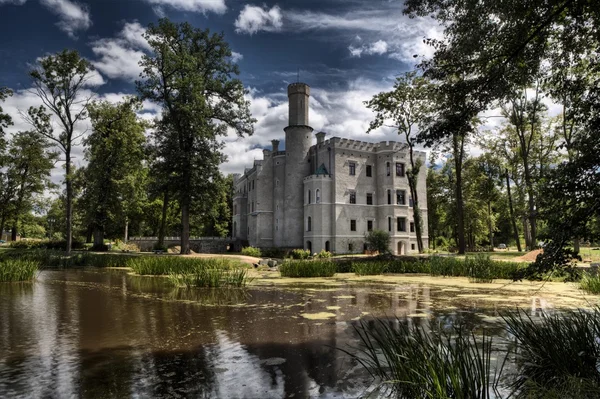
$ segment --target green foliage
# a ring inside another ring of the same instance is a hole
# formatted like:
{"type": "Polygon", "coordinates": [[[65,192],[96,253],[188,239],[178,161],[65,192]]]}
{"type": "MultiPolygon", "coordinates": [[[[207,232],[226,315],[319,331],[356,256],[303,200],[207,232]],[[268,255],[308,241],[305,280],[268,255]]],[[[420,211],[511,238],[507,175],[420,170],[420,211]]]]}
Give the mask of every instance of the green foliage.
{"type": "Polygon", "coordinates": [[[284,249],[280,248],[261,248],[260,250],[262,254],[263,257],[270,258],[275,258],[282,259],[286,257],[288,251],[284,249]]]}
{"type": "Polygon", "coordinates": [[[585,272],[582,276],[580,283],[580,288],[585,291],[591,294],[600,294],[600,277],[598,274],[594,275],[585,272]]]}
{"type": "Polygon", "coordinates": [[[227,134],[229,127],[241,136],[252,134],[254,119],[250,116],[249,103],[244,97],[245,91],[241,81],[233,77],[239,74],[239,69],[231,59],[231,51],[222,34],[212,34],[207,30],[198,29],[186,22],[177,24],[163,18],[156,25],[152,24],[148,27],[145,36],[152,51],[144,55],[140,64],[143,69],[142,80],[137,82],[137,88],[142,98],[161,105],[164,109],[161,120],[157,125],[154,135],[156,158],[160,160],[160,173],[169,184],[169,191],[175,195],[181,209],[182,253],[189,254],[190,214],[195,209],[205,210],[214,200],[213,196],[220,174],[218,167],[225,159],[221,151],[223,144],[217,137],[227,134]]]}
{"type": "Polygon", "coordinates": [[[248,277],[248,269],[230,269],[219,267],[212,267],[206,264],[196,264],[193,268],[188,270],[184,273],[170,272],[168,276],[170,282],[177,286],[182,286],[188,288],[196,287],[203,288],[215,288],[244,287],[253,280],[248,277]]]}
{"type": "Polygon", "coordinates": [[[309,250],[299,249],[293,249],[290,255],[292,259],[297,259],[302,260],[310,258],[312,254],[311,254],[309,250]]]}
{"type": "Polygon", "coordinates": [[[279,271],[283,277],[301,278],[318,277],[332,277],[336,272],[336,265],[334,262],[327,260],[294,260],[290,261],[287,261],[279,266],[279,271]]]}
{"type": "Polygon", "coordinates": [[[447,257],[433,256],[429,258],[430,270],[431,276],[466,276],[466,268],[464,262],[454,257],[447,257]]]}
{"type": "Polygon", "coordinates": [[[376,229],[369,232],[366,236],[365,240],[369,250],[378,252],[381,254],[390,253],[390,243],[391,239],[389,233],[385,231],[376,229]]]}
{"type": "Polygon", "coordinates": [[[332,255],[330,252],[323,249],[318,253],[317,253],[316,257],[319,259],[327,259],[332,257],[332,255]]]}
{"type": "MultiPolygon", "coordinates": [[[[14,241],[10,242],[9,247],[17,249],[39,249],[56,250],[60,250],[65,251],[67,247],[67,244],[66,240],[56,240],[24,240],[14,241]]],[[[84,244],[80,241],[72,241],[72,249],[84,249],[84,244]]]]}
{"type": "Polygon", "coordinates": [[[28,281],[32,280],[36,277],[39,267],[39,263],[33,260],[23,259],[4,259],[0,258],[0,282],[11,282],[28,281]]]}
{"type": "Polygon", "coordinates": [[[241,252],[243,255],[255,257],[261,257],[261,250],[260,248],[252,247],[244,247],[241,252]]]}
{"type": "Polygon", "coordinates": [[[425,273],[429,274],[431,269],[429,261],[426,259],[418,259],[414,260],[394,260],[388,263],[386,273],[398,273],[402,274],[407,273],[425,273]]]}
{"type": "Polygon", "coordinates": [[[132,268],[135,273],[142,275],[159,275],[182,274],[189,274],[201,269],[215,269],[230,270],[236,268],[240,268],[240,263],[231,259],[219,258],[188,258],[177,256],[140,256],[136,257],[131,257],[127,264],[127,266],[132,268]]]}
{"type": "Polygon", "coordinates": [[[503,315],[509,333],[513,336],[517,346],[515,353],[517,368],[515,379],[512,383],[512,388],[519,393],[519,397],[595,398],[600,390],[600,371],[598,367],[600,360],[600,309],[596,307],[592,311],[578,310],[553,315],[543,314],[540,320],[534,320],[525,311],[516,311],[503,315]]]}
{"type": "Polygon", "coordinates": [[[447,331],[435,326],[426,327],[416,323],[409,325],[403,320],[397,320],[392,323],[387,320],[379,319],[372,322],[362,320],[355,329],[362,343],[361,351],[357,354],[348,353],[354,358],[380,383],[379,388],[380,393],[401,398],[435,398],[486,399],[500,396],[497,389],[501,372],[492,373],[492,339],[484,332],[480,338],[459,328],[447,331]]]}
{"type": "Polygon", "coordinates": [[[468,277],[471,282],[480,283],[489,283],[493,282],[496,270],[496,266],[489,256],[489,255],[478,254],[472,257],[466,257],[465,261],[468,277]]]}
{"type": "Polygon", "coordinates": [[[387,272],[390,262],[384,261],[372,261],[368,262],[352,262],[351,270],[356,274],[360,276],[369,275],[379,275],[387,272]]]}
{"type": "MultiPolygon", "coordinates": [[[[4,134],[4,129],[13,124],[11,116],[3,112],[3,109],[0,105],[0,149],[2,149],[2,142],[4,134]]],[[[0,87],[0,102],[2,102],[8,97],[12,96],[12,91],[5,87],[0,87]]]]}

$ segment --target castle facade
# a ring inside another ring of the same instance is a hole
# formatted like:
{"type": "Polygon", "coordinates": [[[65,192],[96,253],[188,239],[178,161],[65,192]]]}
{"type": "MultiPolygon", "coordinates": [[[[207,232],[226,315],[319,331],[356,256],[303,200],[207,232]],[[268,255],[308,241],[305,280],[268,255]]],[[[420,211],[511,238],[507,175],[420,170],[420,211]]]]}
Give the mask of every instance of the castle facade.
{"type": "MultiPolygon", "coordinates": [[[[366,248],[364,236],[373,229],[388,231],[391,237],[391,252],[398,254],[418,253],[412,206],[406,171],[409,166],[409,154],[406,144],[395,142],[374,143],[335,137],[327,139],[324,131],[314,134],[309,122],[309,107],[310,87],[302,82],[288,85],[289,111],[289,124],[285,129],[285,151],[279,148],[279,141],[272,140],[272,150],[263,149],[263,160],[254,160],[254,165],[234,177],[233,220],[233,238],[247,242],[252,246],[264,248],[305,248],[313,253],[325,250],[340,253],[362,253],[366,248]]],[[[428,247],[427,221],[426,168],[422,166],[418,179],[418,198],[423,222],[422,231],[424,247],[428,247]]],[[[426,152],[417,151],[413,154],[425,164],[426,152]]]]}

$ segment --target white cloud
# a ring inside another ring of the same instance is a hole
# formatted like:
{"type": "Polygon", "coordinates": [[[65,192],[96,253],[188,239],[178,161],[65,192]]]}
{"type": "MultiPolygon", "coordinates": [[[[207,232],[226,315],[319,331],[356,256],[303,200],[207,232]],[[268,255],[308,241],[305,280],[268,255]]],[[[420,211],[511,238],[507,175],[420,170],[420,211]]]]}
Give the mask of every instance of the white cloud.
{"type": "Polygon", "coordinates": [[[232,52],[232,54],[231,58],[234,63],[236,63],[243,59],[244,58],[242,54],[237,52],[232,52]]]}
{"type": "Polygon", "coordinates": [[[351,45],[348,48],[352,57],[360,57],[363,53],[371,55],[381,55],[385,54],[388,50],[388,42],[381,40],[377,41],[368,45],[364,45],[359,47],[355,47],[351,45]]]}
{"type": "Polygon", "coordinates": [[[164,12],[161,6],[169,6],[177,10],[184,11],[205,13],[209,12],[213,12],[217,14],[223,14],[226,12],[227,8],[224,0],[144,0],[147,2],[156,6],[155,9],[158,8],[161,13],[164,12]]]}
{"type": "Polygon", "coordinates": [[[266,6],[264,8],[247,4],[244,6],[234,24],[236,28],[236,33],[247,33],[251,35],[260,31],[277,31],[281,29],[283,25],[283,18],[281,10],[277,5],[268,10],[266,6]]]}
{"type": "Polygon", "coordinates": [[[88,6],[68,0],[40,0],[40,3],[46,7],[52,12],[58,15],[60,20],[57,24],[57,26],[71,37],[76,38],[75,32],[83,30],[84,31],[91,27],[92,23],[88,6]]]}
{"type": "Polygon", "coordinates": [[[144,54],[144,50],[149,50],[150,47],[143,36],[145,29],[137,22],[126,23],[117,37],[100,39],[95,41],[90,44],[92,50],[99,59],[91,62],[97,69],[110,78],[117,78],[127,80],[133,80],[138,79],[142,69],[139,65],[140,60],[144,54]]]}

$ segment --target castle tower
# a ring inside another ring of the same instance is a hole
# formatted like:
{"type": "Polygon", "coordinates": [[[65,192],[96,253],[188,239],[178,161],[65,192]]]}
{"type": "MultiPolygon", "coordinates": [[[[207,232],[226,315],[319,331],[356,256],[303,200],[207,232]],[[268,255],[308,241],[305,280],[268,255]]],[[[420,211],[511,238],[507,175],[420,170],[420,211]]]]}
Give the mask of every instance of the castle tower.
{"type": "Polygon", "coordinates": [[[307,159],[312,140],[312,134],[313,128],[309,126],[309,105],[310,87],[303,83],[293,83],[288,86],[289,110],[289,124],[285,129],[285,148],[286,152],[284,194],[285,217],[283,228],[283,246],[298,248],[304,248],[304,206],[303,179],[310,174],[310,164],[307,159]]]}

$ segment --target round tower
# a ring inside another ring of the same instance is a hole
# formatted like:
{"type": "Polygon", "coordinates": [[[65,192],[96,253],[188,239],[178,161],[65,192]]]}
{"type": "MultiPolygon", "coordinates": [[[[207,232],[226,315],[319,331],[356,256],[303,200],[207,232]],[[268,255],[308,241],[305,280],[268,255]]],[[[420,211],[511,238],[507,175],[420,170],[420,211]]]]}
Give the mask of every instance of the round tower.
{"type": "Polygon", "coordinates": [[[310,87],[303,83],[293,83],[288,86],[289,112],[289,124],[285,129],[285,148],[286,152],[285,163],[284,204],[284,218],[283,245],[287,247],[303,248],[305,246],[304,239],[304,204],[303,179],[310,174],[310,164],[308,160],[308,153],[312,143],[312,129],[309,125],[309,105],[310,87]]]}

